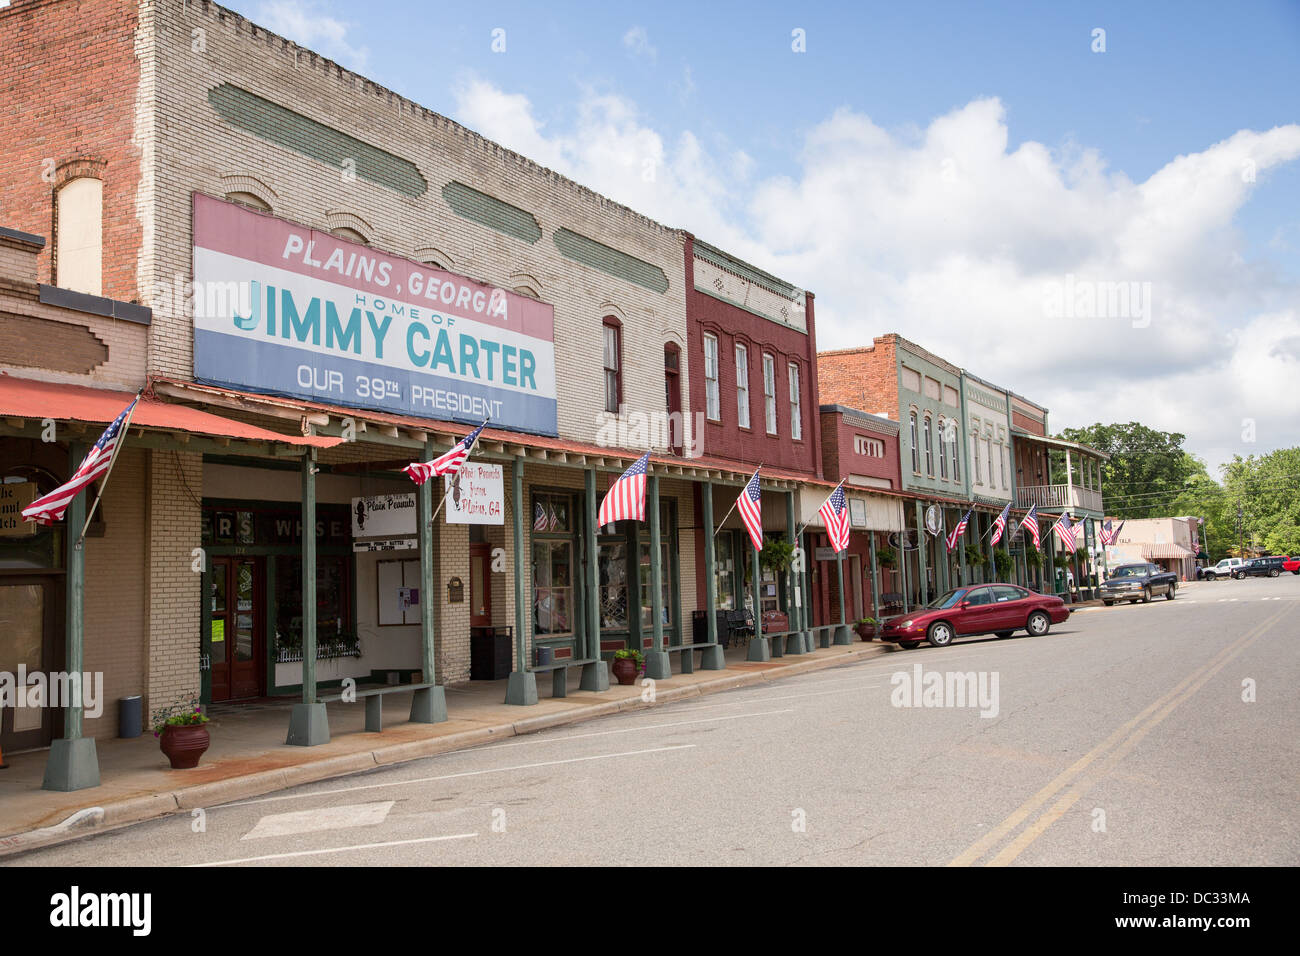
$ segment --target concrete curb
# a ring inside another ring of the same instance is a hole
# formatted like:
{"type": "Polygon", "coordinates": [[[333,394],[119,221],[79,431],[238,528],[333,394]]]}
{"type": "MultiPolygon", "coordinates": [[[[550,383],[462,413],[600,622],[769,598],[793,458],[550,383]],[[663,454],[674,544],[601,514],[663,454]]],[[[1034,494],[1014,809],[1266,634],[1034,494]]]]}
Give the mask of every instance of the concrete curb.
{"type": "Polygon", "coordinates": [[[197,809],[208,809],[300,785],[351,775],[418,759],[469,749],[496,740],[532,733],[625,712],[649,709],[668,703],[763,684],[861,661],[885,653],[886,645],[872,643],[850,649],[833,657],[800,661],[775,668],[736,673],[727,671],[714,680],[656,691],[653,703],[636,696],[617,701],[601,701],[576,709],[524,718],[505,724],[470,729],[423,740],[409,741],[286,767],[161,792],[125,797],[98,807],[79,809],[60,824],[0,837],[0,858],[67,842],[104,831],[197,809]]]}

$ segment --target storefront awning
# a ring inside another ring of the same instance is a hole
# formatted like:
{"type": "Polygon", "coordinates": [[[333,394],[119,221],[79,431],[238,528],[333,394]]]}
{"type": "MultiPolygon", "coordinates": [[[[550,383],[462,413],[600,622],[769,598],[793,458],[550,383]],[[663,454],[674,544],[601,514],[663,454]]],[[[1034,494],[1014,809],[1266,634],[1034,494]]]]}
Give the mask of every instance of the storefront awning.
{"type": "Polygon", "coordinates": [[[1176,544],[1155,544],[1142,546],[1143,557],[1148,560],[1159,559],[1180,559],[1193,558],[1197,555],[1190,549],[1176,544]]]}
{"type": "MultiPolygon", "coordinates": [[[[24,379],[0,372],[0,418],[66,421],[108,425],[132,401],[133,393],[24,379]]],[[[246,441],[273,442],[306,447],[329,448],[341,443],[341,438],[284,434],[215,415],[201,410],[142,397],[131,419],[131,428],[246,441]]]]}

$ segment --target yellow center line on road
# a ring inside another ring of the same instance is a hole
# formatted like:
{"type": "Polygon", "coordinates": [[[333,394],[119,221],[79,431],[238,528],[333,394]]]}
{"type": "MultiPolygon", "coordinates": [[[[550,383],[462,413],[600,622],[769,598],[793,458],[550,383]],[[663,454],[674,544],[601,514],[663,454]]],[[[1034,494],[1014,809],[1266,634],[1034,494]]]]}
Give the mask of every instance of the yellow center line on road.
{"type": "MultiPolygon", "coordinates": [[[[1229,645],[1178,684],[1175,688],[1154,702],[1061,773],[993,829],[952,860],[948,866],[970,866],[982,858],[1000,841],[1023,823],[1063,789],[1073,783],[1093,764],[1109,754],[1120,756],[1106,762],[1093,779],[1098,778],[1110,769],[1177,706],[1189,697],[1224,666],[1286,615],[1285,609],[1274,615],[1229,645]]],[[[1085,786],[1071,799],[1067,793],[1036,822],[993,859],[995,865],[1004,865],[1021,852],[1087,790],[1085,786]]]]}

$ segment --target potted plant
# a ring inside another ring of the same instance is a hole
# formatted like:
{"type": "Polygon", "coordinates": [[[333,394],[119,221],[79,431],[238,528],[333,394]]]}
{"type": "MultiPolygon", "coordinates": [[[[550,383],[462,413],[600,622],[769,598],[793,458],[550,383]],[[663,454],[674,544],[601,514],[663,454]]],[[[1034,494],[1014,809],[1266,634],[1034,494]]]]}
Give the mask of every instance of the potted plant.
{"type": "Polygon", "coordinates": [[[210,745],[210,735],[205,725],[210,721],[195,696],[185,701],[180,701],[154,711],[153,722],[155,737],[160,739],[160,749],[168,758],[172,769],[193,769],[210,745]]]}
{"type": "Polygon", "coordinates": [[[1013,563],[1010,555],[1005,550],[994,550],[994,562],[996,569],[998,580],[1007,580],[1011,573],[1013,563]]]}
{"type": "Polygon", "coordinates": [[[854,625],[856,631],[863,642],[872,640],[875,636],[880,622],[876,619],[868,616],[857,620],[854,625]]]}
{"type": "Polygon", "coordinates": [[[791,563],[793,556],[793,544],[786,539],[770,537],[765,540],[763,549],[760,555],[760,565],[765,571],[778,572],[786,570],[791,563]]]}
{"type": "Polygon", "coordinates": [[[615,651],[612,672],[621,685],[632,685],[644,668],[644,654],[638,649],[621,649],[615,651]]]}
{"type": "Polygon", "coordinates": [[[896,564],[896,558],[893,550],[880,550],[877,554],[877,562],[881,568],[892,569],[896,564]]]}
{"type": "Polygon", "coordinates": [[[980,567],[987,563],[987,556],[983,549],[973,544],[966,544],[965,551],[966,564],[971,567],[980,567]]]}

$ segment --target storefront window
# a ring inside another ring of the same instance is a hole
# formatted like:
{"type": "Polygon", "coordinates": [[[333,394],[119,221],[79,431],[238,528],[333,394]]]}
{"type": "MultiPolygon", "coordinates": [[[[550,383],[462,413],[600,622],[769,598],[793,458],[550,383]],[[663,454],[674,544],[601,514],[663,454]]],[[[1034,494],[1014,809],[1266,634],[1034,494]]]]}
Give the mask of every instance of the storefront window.
{"type": "MultiPolygon", "coordinates": [[[[647,631],[653,627],[650,544],[648,541],[641,541],[639,549],[638,562],[642,602],[641,611],[641,623],[643,630],[647,631]]],[[[661,575],[662,621],[664,627],[669,628],[672,622],[671,579],[671,566],[669,562],[669,543],[661,539],[661,575]]]]}
{"type": "Polygon", "coordinates": [[[714,575],[715,579],[716,607],[721,610],[736,610],[736,572],[732,542],[732,537],[728,532],[717,537],[716,544],[714,575]]]}
{"type": "MultiPolygon", "coordinates": [[[[351,557],[339,555],[318,555],[316,581],[316,639],[319,653],[339,654],[357,642],[351,628],[351,557]]],[[[300,558],[287,555],[274,556],[275,566],[275,636],[277,650],[300,654],[302,648],[302,564],[300,558]]],[[[216,592],[213,597],[215,612],[218,601],[225,602],[224,593],[216,592]]],[[[242,586],[237,612],[244,612],[242,586]]]]}
{"type": "Polygon", "coordinates": [[[600,616],[602,629],[623,629],[629,627],[629,611],[627,546],[625,542],[608,541],[599,543],[600,616]]]}
{"type": "Polygon", "coordinates": [[[534,627],[534,633],[538,635],[567,635],[572,633],[572,541],[538,539],[533,541],[532,562],[534,627]]]}

